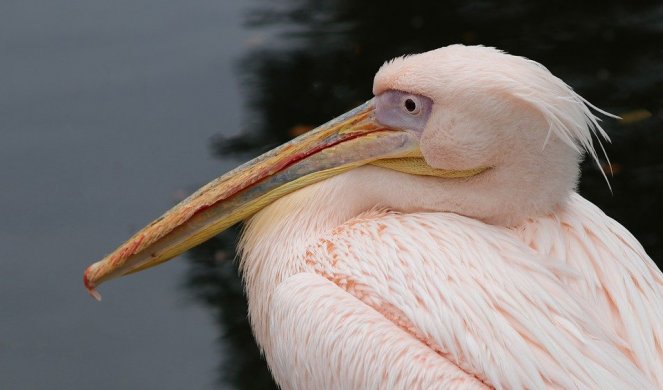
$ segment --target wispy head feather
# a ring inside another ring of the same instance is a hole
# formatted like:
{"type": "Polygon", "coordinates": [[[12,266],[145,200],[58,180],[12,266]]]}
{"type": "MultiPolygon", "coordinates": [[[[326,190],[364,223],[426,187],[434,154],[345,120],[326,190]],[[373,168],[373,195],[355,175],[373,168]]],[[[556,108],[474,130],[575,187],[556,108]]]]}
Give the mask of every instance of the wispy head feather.
{"type": "Polygon", "coordinates": [[[549,72],[547,68],[536,62],[520,57],[515,57],[531,69],[524,76],[528,78],[527,82],[522,84],[521,88],[516,89],[515,96],[532,105],[543,115],[549,126],[549,132],[547,140],[553,134],[580,153],[584,151],[588,153],[597,165],[609,186],[609,182],[605,172],[602,168],[593,138],[595,137],[603,155],[609,166],[609,159],[601,140],[610,141],[609,136],[599,124],[600,119],[594,112],[613,118],[619,118],[595,106],[582,97],[563,81],[549,72]]]}

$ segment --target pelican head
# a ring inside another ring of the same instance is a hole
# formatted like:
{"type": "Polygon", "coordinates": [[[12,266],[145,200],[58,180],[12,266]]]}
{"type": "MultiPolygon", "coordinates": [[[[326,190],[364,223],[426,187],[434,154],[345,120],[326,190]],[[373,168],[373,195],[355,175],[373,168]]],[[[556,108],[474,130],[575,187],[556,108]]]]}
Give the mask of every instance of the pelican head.
{"type": "Polygon", "coordinates": [[[106,280],[157,265],[208,239],[234,224],[250,217],[276,200],[297,190],[340,174],[362,172],[363,187],[372,203],[405,211],[450,211],[495,224],[512,225],[529,218],[547,213],[558,207],[576,186],[579,162],[585,150],[596,156],[592,143],[592,132],[605,136],[587,102],[540,64],[487,47],[455,45],[420,54],[397,58],[384,64],[376,74],[373,87],[374,98],[337,118],[241,166],[206,185],[136,234],[112,253],[85,270],[84,283],[92,295],[100,297],[94,288],[106,280]]]}

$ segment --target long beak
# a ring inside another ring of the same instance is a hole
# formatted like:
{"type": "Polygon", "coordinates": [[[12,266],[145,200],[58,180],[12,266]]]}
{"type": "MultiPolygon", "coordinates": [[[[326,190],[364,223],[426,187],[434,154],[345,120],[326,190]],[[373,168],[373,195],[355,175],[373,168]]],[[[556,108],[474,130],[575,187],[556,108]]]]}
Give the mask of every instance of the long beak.
{"type": "Polygon", "coordinates": [[[207,240],[238,222],[251,216],[277,199],[294,191],[359,166],[374,162],[379,165],[409,166],[395,162],[420,157],[417,137],[413,134],[402,130],[386,128],[375,121],[373,99],[362,105],[315,129],[241,166],[209,183],[141,230],[104,259],[89,266],[84,275],[84,283],[91,295],[100,300],[100,294],[94,289],[102,282],[158,265],[207,240]]]}

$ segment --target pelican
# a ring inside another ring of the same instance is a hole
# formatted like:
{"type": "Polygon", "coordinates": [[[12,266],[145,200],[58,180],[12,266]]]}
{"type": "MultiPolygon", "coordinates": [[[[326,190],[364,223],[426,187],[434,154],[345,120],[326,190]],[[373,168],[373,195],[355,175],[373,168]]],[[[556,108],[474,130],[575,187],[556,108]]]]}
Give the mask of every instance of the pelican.
{"type": "Polygon", "coordinates": [[[246,221],[240,245],[240,268],[244,279],[253,331],[277,383],[284,389],[448,388],[453,389],[642,389],[663,388],[663,275],[630,232],[576,192],[580,161],[586,153],[598,162],[592,135],[607,139],[595,113],[602,113],[539,63],[489,47],[455,45],[387,61],[375,75],[372,100],[210,182],[139,232],[105,258],[87,268],[83,280],[89,292],[99,299],[96,287],[104,281],[155,266],[199,244],[240,221],[246,221]]]}

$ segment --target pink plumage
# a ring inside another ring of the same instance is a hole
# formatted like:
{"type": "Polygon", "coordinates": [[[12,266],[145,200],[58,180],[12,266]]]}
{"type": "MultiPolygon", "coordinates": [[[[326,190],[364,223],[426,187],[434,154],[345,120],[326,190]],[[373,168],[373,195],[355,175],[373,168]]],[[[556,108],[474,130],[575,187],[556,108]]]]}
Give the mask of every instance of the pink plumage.
{"type": "Polygon", "coordinates": [[[608,139],[594,114],[598,110],[540,64],[487,47],[456,45],[389,61],[376,74],[371,101],[209,183],[85,272],[85,285],[92,292],[103,281],[160,264],[250,215],[241,240],[241,268],[246,286],[252,329],[278,384],[287,389],[461,388],[528,389],[663,389],[663,275],[628,230],[575,192],[584,152],[598,162],[593,137],[608,139]]]}
{"type": "Polygon", "coordinates": [[[425,131],[435,133],[437,145],[429,145],[433,159],[426,155],[426,132],[422,137],[422,149],[429,165],[460,168],[488,158],[493,171],[473,178],[453,181],[415,176],[364,166],[284,197],[249,220],[242,241],[242,268],[247,285],[252,325],[276,379],[284,388],[615,388],[663,388],[663,276],[631,233],[574,192],[581,148],[591,148],[591,130],[603,133],[582,98],[537,63],[488,48],[455,46],[387,63],[376,77],[375,94],[394,89],[430,96],[436,104],[425,131]],[[461,148],[478,141],[469,132],[489,134],[479,148],[461,148]],[[453,161],[446,161],[450,144],[459,153],[453,161]]]}
{"type": "MultiPolygon", "coordinates": [[[[512,227],[495,226],[452,213],[434,212],[402,213],[381,209],[364,212],[337,225],[345,217],[325,207],[344,200],[332,198],[343,193],[337,189],[356,187],[352,181],[341,176],[281,199],[251,220],[245,233],[243,262],[253,326],[277,381],[287,388],[430,388],[434,383],[443,388],[491,387],[496,388],[659,388],[662,383],[661,345],[663,313],[661,309],[663,282],[660,272],[627,230],[575,193],[555,212],[512,227]]],[[[359,168],[370,172],[378,168],[359,168]]]]}

